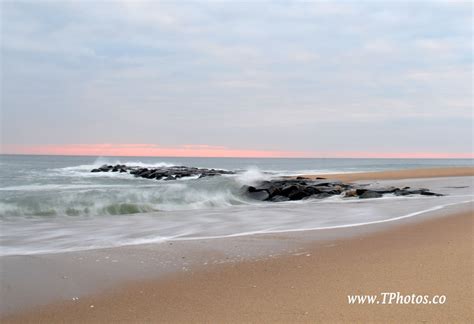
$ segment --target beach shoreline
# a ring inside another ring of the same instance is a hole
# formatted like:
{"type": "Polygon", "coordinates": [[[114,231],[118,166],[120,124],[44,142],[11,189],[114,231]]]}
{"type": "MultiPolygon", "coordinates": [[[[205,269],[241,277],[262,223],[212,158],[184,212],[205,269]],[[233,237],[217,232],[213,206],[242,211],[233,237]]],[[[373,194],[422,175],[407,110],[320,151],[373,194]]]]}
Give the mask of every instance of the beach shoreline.
{"type": "MultiPolygon", "coordinates": [[[[366,226],[350,229],[345,238],[312,239],[312,231],[261,235],[258,239],[248,238],[249,242],[245,249],[256,247],[264,241],[269,244],[281,244],[283,253],[269,254],[271,250],[264,250],[265,257],[241,259],[173,272],[161,277],[138,277],[133,281],[128,280],[79,299],[53,303],[12,313],[3,317],[2,323],[59,322],[95,322],[120,321],[136,322],[151,321],[174,322],[301,322],[330,321],[420,321],[424,320],[467,321],[474,319],[468,303],[472,300],[472,273],[473,207],[470,203],[460,209],[452,208],[421,217],[408,221],[395,221],[389,226],[373,225],[368,232],[366,226]],[[383,292],[396,292],[427,295],[444,294],[449,301],[444,305],[347,305],[347,294],[377,294],[383,292]]],[[[474,168],[446,168],[433,175],[434,169],[390,171],[377,174],[374,180],[413,178],[452,176],[472,176],[474,168]]],[[[340,174],[336,178],[345,181],[371,180],[375,173],[365,174],[340,174]]],[[[217,255],[225,261],[226,255],[221,251],[204,252],[217,255]]],[[[227,240],[228,244],[242,244],[242,240],[227,240]]],[[[206,242],[195,241],[194,246],[206,242]]]]}
{"type": "Polygon", "coordinates": [[[446,168],[424,168],[414,169],[392,170],[368,172],[346,173],[315,174],[306,175],[302,175],[302,177],[313,179],[320,177],[330,179],[336,179],[342,181],[380,180],[390,180],[413,179],[451,177],[457,177],[474,176],[474,167],[450,167],[446,168]]]}

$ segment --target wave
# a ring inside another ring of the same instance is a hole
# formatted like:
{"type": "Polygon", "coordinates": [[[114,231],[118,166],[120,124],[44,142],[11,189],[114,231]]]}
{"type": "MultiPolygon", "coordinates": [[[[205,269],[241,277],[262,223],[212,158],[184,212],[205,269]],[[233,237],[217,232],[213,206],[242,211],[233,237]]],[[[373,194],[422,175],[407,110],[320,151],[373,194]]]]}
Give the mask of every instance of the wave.
{"type": "MultiPolygon", "coordinates": [[[[331,216],[346,216],[342,223],[337,221],[337,217],[331,217],[331,222],[327,222],[324,218],[314,217],[311,206],[303,210],[307,215],[312,214],[310,223],[303,222],[287,223],[281,213],[270,226],[266,225],[269,215],[276,216],[279,209],[274,210],[262,218],[254,217],[241,219],[236,223],[227,224],[212,218],[209,214],[201,215],[198,220],[193,221],[187,213],[171,215],[174,220],[158,219],[152,215],[143,215],[138,221],[131,218],[101,219],[97,218],[92,222],[79,222],[66,223],[38,221],[24,223],[20,226],[4,223],[8,230],[0,233],[0,241],[9,242],[0,248],[0,256],[11,255],[29,255],[67,252],[146,244],[154,244],[169,241],[181,241],[219,239],[252,235],[327,230],[357,227],[393,222],[435,212],[450,207],[458,208],[466,204],[472,204],[472,199],[453,202],[447,202],[435,205],[425,205],[411,208],[405,211],[400,210],[387,217],[373,219],[374,213],[369,211],[363,218],[352,218],[348,209],[339,209],[331,216]]],[[[268,213],[269,209],[265,208],[262,212],[268,213]]]]}
{"type": "Polygon", "coordinates": [[[92,182],[75,184],[44,184],[38,183],[27,185],[4,187],[0,189],[6,196],[0,200],[0,216],[4,217],[15,216],[82,216],[120,215],[166,211],[210,208],[259,203],[245,197],[241,192],[241,187],[246,184],[250,185],[264,179],[268,179],[268,175],[263,174],[257,169],[252,169],[238,175],[214,177],[210,178],[181,180],[170,182],[145,179],[135,179],[129,175],[125,175],[129,181],[109,184],[92,182]]]}
{"type": "Polygon", "coordinates": [[[74,166],[70,166],[66,167],[49,169],[50,173],[49,175],[53,176],[82,177],[97,177],[120,178],[125,179],[130,176],[126,174],[114,173],[106,173],[94,174],[90,172],[91,170],[99,167],[105,164],[112,165],[118,165],[116,164],[134,166],[145,168],[171,167],[179,164],[175,164],[177,163],[164,162],[144,163],[146,162],[138,161],[122,160],[110,158],[98,158],[91,164],[85,164],[74,166]]]}

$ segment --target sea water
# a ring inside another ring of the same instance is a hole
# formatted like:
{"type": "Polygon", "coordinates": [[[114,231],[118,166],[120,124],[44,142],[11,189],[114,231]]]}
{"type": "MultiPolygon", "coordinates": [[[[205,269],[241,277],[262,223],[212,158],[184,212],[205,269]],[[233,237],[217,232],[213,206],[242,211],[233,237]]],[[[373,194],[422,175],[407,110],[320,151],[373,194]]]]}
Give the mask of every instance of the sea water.
{"type": "Polygon", "coordinates": [[[471,159],[314,159],[254,158],[196,158],[49,156],[0,155],[0,255],[23,255],[82,250],[175,240],[186,240],[302,230],[345,227],[394,220],[453,205],[472,202],[472,177],[398,181],[400,186],[419,185],[447,195],[443,197],[398,197],[388,195],[380,199],[358,200],[334,196],[327,199],[277,203],[253,201],[242,195],[239,189],[244,185],[250,185],[262,180],[287,175],[356,172],[435,167],[472,166],[471,159]],[[238,171],[237,175],[203,178],[186,178],[175,181],[162,181],[138,178],[126,173],[90,173],[91,169],[104,164],[122,164],[146,167],[182,165],[193,167],[215,168],[238,171]]]}

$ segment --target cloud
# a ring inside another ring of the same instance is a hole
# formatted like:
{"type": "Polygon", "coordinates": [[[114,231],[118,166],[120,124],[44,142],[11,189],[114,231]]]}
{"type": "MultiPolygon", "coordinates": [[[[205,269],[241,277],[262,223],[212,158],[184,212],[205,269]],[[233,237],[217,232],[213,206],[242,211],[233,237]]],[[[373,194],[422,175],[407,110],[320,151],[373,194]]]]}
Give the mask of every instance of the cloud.
{"type": "Polygon", "coordinates": [[[367,135],[358,150],[376,149],[385,146],[385,135],[401,139],[393,121],[406,120],[408,133],[419,134],[418,124],[430,124],[425,130],[434,142],[389,140],[395,146],[405,146],[422,151],[440,145],[438,152],[449,151],[440,133],[439,119],[449,120],[444,136],[458,142],[456,150],[466,152],[472,150],[472,142],[458,138],[469,138],[472,131],[472,18],[470,4],[443,2],[360,3],[323,1],[319,2],[253,3],[189,2],[185,3],[120,1],[96,3],[66,1],[62,2],[2,2],[2,141],[4,145],[68,145],[74,143],[141,143],[159,139],[164,146],[175,147],[195,142],[213,146],[244,147],[250,150],[307,151],[327,151],[327,147],[345,147],[352,131],[367,135]],[[317,130],[348,135],[314,140],[317,130]],[[384,135],[371,136],[376,130],[384,135]]]}

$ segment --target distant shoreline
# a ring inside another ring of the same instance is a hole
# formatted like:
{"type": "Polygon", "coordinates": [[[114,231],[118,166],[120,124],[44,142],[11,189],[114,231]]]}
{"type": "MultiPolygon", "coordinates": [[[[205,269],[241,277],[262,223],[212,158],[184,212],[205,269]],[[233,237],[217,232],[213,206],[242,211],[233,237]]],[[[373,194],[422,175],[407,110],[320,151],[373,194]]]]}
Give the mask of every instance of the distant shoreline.
{"type": "Polygon", "coordinates": [[[302,175],[305,177],[313,179],[317,177],[322,177],[344,181],[374,180],[399,180],[404,179],[427,178],[447,177],[451,177],[474,176],[474,167],[449,167],[441,168],[436,167],[432,168],[418,168],[399,170],[392,170],[372,172],[348,173],[302,175]]]}

